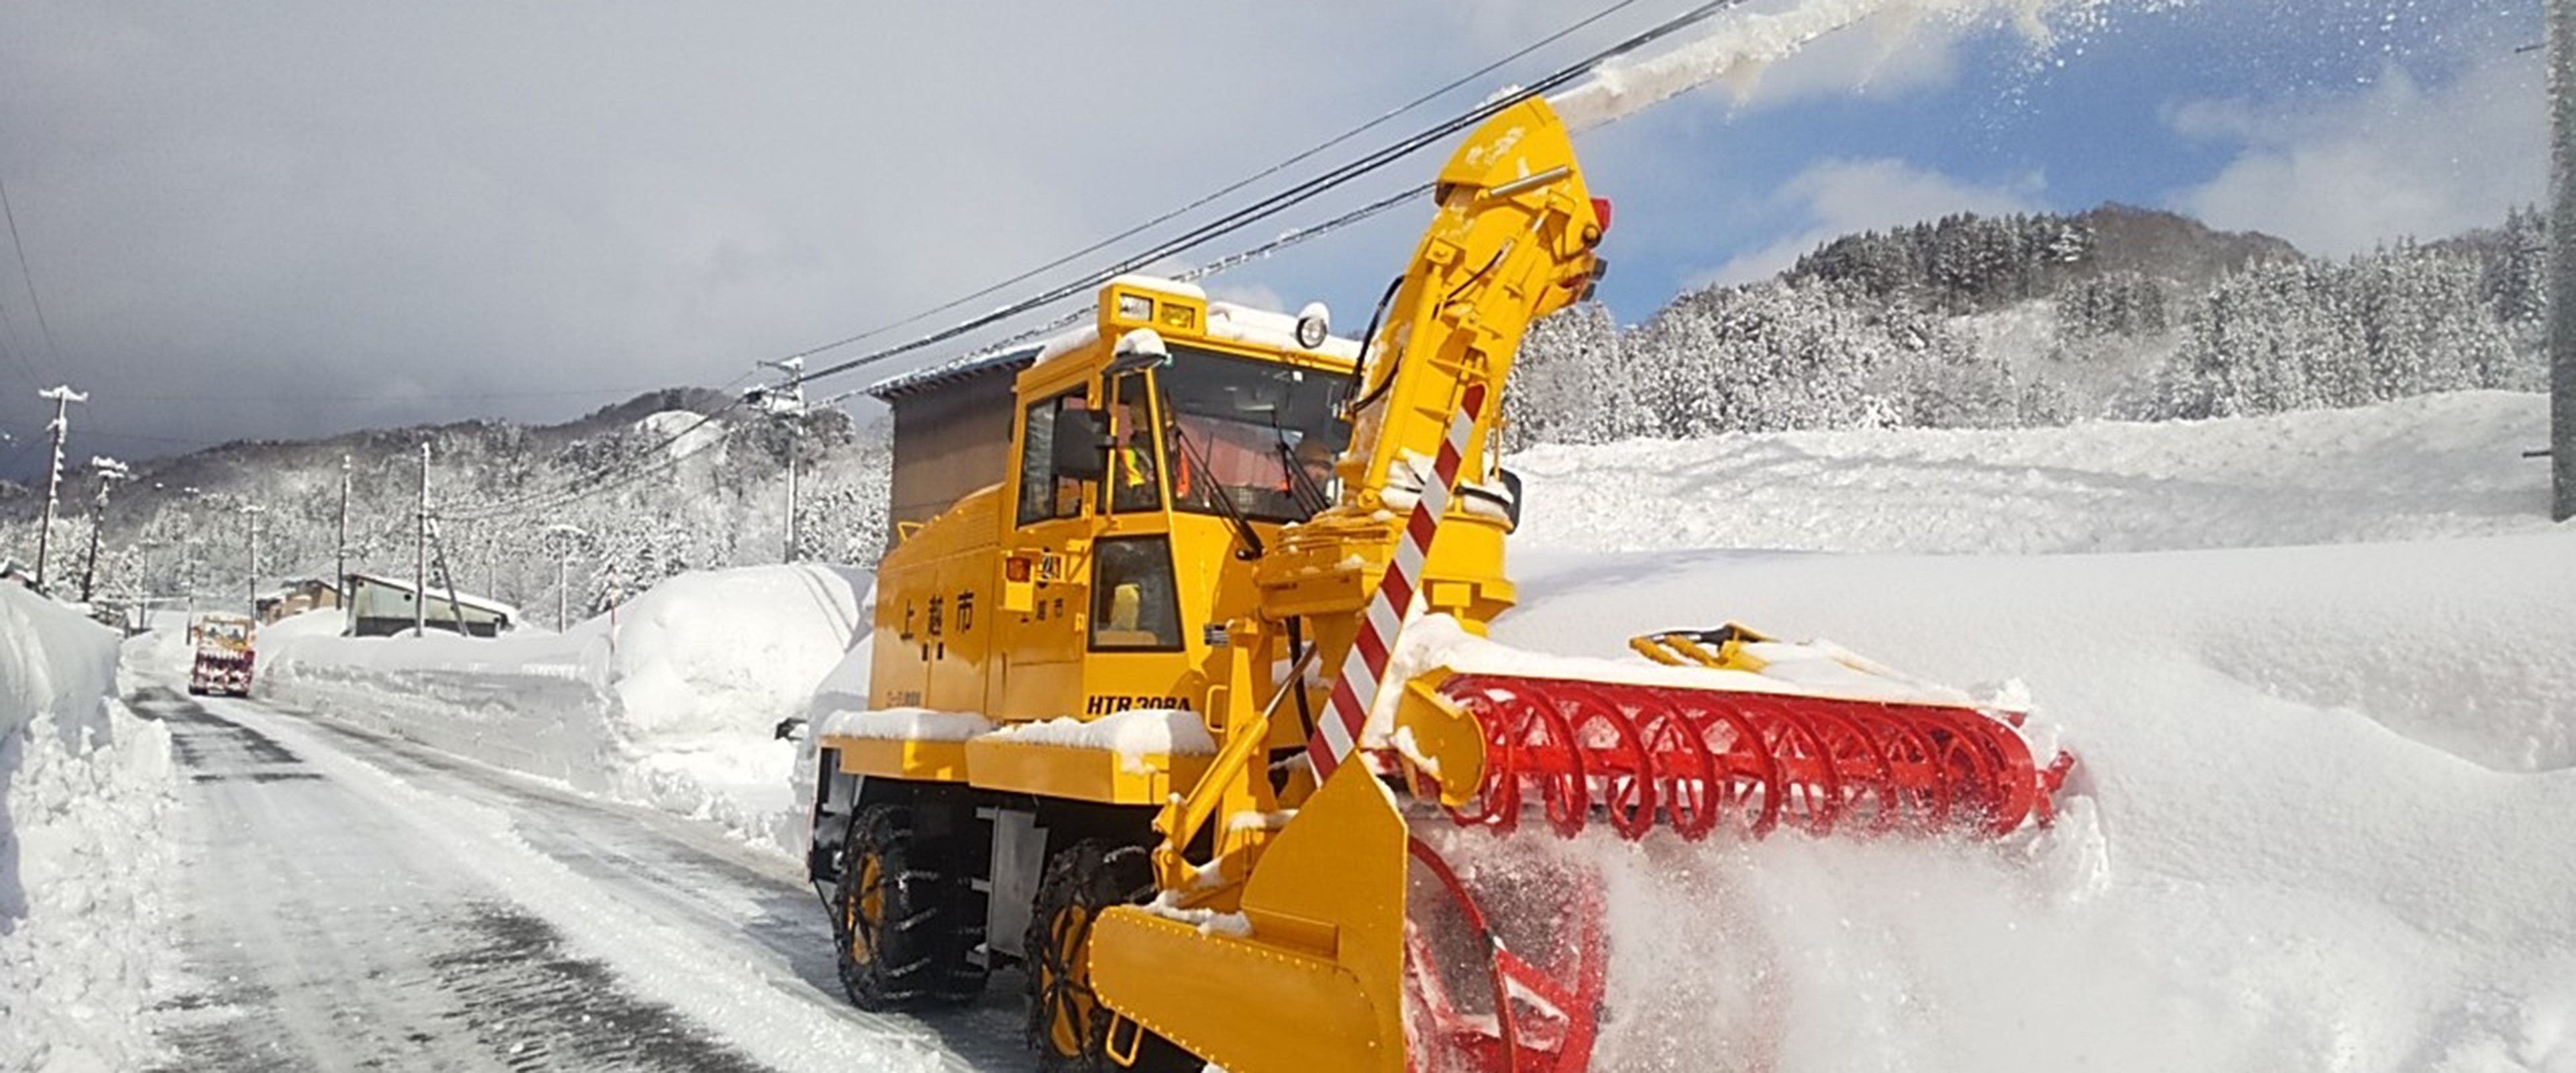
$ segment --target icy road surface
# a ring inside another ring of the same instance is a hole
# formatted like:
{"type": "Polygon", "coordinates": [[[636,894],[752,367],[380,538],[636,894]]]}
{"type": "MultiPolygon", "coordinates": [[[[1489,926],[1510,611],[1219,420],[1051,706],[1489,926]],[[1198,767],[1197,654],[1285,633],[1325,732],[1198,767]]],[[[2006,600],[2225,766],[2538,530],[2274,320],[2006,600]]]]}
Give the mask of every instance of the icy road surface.
{"type": "Polygon", "coordinates": [[[340,724],[246,700],[192,698],[155,686],[130,698],[133,709],[170,726],[186,784],[174,816],[185,978],[164,1003],[162,1036],[183,1069],[353,1069],[934,1070],[1024,1069],[1018,975],[1002,974],[979,1007],[917,1020],[856,1011],[839,991],[825,915],[790,863],[756,856],[682,820],[594,800],[340,724]]]}

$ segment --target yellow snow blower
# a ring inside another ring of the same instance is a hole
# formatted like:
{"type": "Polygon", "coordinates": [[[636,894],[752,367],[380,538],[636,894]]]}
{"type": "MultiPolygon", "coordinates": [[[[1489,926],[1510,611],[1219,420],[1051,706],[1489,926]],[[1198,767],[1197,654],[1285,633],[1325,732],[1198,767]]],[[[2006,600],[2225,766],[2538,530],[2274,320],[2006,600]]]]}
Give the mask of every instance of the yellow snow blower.
{"type": "Polygon", "coordinates": [[[1512,360],[1528,323],[1589,293],[1610,209],[1589,195],[1566,133],[1545,101],[1531,98],[1483,123],[1438,172],[1435,218],[1361,343],[1333,336],[1320,306],[1294,317],[1217,302],[1188,285],[1125,276],[1100,291],[1094,324],[1049,346],[961,361],[876,386],[896,415],[895,507],[902,539],[880,565],[869,707],[821,723],[809,869],[834,917],[843,983],[860,1006],[887,1009],[972,1000],[996,964],[1026,966],[1030,1037],[1040,1069],[1195,1068],[1208,1061],[1238,1073],[1585,1070],[1599,1025],[1608,945],[1591,880],[1455,867],[1415,832],[1423,821],[1565,836],[1599,823],[1623,836],[1908,831],[2001,834],[2047,819],[2066,758],[2036,758],[2011,720],[1850,660],[1833,688],[1765,672],[1810,652],[1737,628],[1639,638],[1640,663],[1541,658],[1481,641],[1484,625],[1516,602],[1503,548],[1519,517],[1519,482],[1497,467],[1490,441],[1512,360]]]}

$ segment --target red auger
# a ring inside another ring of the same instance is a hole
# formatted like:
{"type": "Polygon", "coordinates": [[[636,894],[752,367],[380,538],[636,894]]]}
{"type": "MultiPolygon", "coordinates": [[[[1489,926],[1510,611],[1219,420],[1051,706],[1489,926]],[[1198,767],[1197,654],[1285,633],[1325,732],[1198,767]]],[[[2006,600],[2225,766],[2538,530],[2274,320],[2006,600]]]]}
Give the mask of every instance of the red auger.
{"type": "Polygon", "coordinates": [[[1440,692],[1478,717],[1488,746],[1484,779],[1473,803],[1454,814],[1460,822],[1508,831],[1517,826],[1525,804],[1536,804],[1559,833],[1571,837],[1587,824],[1597,805],[1620,836],[1635,840],[1660,823],[1687,840],[1699,840],[1731,819],[1759,838],[1783,823],[1818,836],[1849,825],[1874,834],[1898,829],[2002,835],[2053,818],[2052,797],[2074,760],[2062,753],[2041,770],[2014,726],[1970,708],[1756,692],[1468,674],[1448,678],[1440,692]]]}
{"type": "MultiPolygon", "coordinates": [[[[1999,837],[2054,817],[2054,796],[2075,761],[2062,751],[2040,769],[2014,724],[1969,708],[1746,691],[1460,673],[1442,683],[1440,694],[1477,717],[1487,745],[1483,781],[1468,806],[1451,814],[1462,825],[1509,833],[1531,807],[1569,839],[1601,813],[1621,836],[1635,841],[1659,824],[1694,842],[1732,822],[1757,839],[1784,825],[1821,837],[1837,831],[1955,833],[1999,837]]],[[[1416,1073],[1574,1073],[1587,1068],[1606,982],[1607,946],[1596,885],[1572,876],[1474,879],[1462,875],[1417,838],[1411,853],[1437,897],[1417,903],[1408,964],[1416,1073]],[[1544,925],[1514,943],[1495,933],[1485,903],[1499,898],[1544,925]],[[1531,887],[1556,889],[1552,909],[1531,887]]]]}

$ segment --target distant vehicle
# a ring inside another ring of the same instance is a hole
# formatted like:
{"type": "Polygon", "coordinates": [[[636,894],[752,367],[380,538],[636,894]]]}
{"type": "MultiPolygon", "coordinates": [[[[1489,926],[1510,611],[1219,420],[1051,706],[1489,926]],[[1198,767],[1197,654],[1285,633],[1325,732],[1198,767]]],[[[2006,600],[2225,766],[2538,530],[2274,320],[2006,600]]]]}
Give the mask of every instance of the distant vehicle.
{"type": "Polygon", "coordinates": [[[248,696],[253,675],[255,623],[246,616],[227,614],[200,615],[191,626],[195,649],[188,690],[191,695],[222,694],[248,696]]]}

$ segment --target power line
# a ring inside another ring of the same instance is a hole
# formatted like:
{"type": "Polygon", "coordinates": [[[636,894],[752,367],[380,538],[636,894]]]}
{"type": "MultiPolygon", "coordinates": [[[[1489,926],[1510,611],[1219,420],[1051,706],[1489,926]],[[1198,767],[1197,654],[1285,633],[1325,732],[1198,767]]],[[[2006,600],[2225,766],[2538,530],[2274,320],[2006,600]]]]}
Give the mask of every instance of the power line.
{"type": "MultiPolygon", "coordinates": [[[[460,520],[479,520],[497,517],[536,502],[570,494],[570,498],[548,506],[550,510],[578,501],[593,493],[626,484],[617,469],[640,467],[648,471],[666,457],[671,448],[699,429],[742,406],[744,401],[738,397],[726,405],[708,413],[635,456],[638,461],[602,472],[579,476],[556,488],[528,493],[495,503],[480,504],[460,509],[453,515],[460,520]]],[[[731,434],[731,426],[716,434],[717,442],[731,434]]],[[[689,453],[705,449],[703,444],[689,453]]]]}
{"type": "MultiPolygon", "coordinates": [[[[523,497],[498,504],[489,504],[456,511],[449,515],[460,521],[485,521],[524,508],[540,513],[551,513],[598,495],[624,487],[644,478],[678,466],[724,442],[746,425],[728,425],[720,428],[704,442],[677,454],[668,454],[667,445],[677,441],[677,435],[656,449],[658,456],[647,455],[648,461],[620,475],[611,470],[611,476],[585,487],[569,487],[523,497]]],[[[712,420],[717,415],[711,414],[681,432],[683,436],[712,420]]]]}
{"type": "MultiPolygon", "coordinates": [[[[1515,106],[1580,78],[1602,63],[1662,39],[1745,1],[1710,0],[1576,63],[1558,69],[1533,84],[1500,95],[1460,115],[1363,156],[1321,176],[1298,183],[1105,268],[941,330],[832,365],[807,376],[809,382],[867,366],[972,332],[1102,285],[1116,276],[1140,269],[1256,223],[1380,169],[1515,106]]],[[[791,357],[809,357],[856,341],[856,336],[799,352],[791,357]]]]}
{"type": "MultiPolygon", "coordinates": [[[[1324,152],[1634,5],[1639,0],[1620,0],[1529,45],[1280,162],[1165,213],[1040,266],[894,322],[777,359],[792,363],[902,327],[1034,278],[1186,214],[1324,152]]],[[[621,467],[575,479],[555,488],[461,509],[452,514],[460,520],[488,519],[542,502],[549,511],[629,483],[640,475],[669,467],[668,448],[741,404],[737,401],[706,415],[639,455],[633,472],[619,474],[621,467]]],[[[1387,210],[1428,190],[1430,184],[1421,184],[1319,225],[1299,229],[1257,246],[1217,260],[1182,275],[1184,281],[1210,275],[1331,232],[1387,210]]],[[[1036,300],[1025,301],[962,326],[805,377],[809,381],[943,341],[1089,289],[1126,269],[1122,268],[1054,290],[1036,300]]],[[[1238,224],[1211,232],[1186,245],[1127,259],[1130,264],[1148,263],[1207,242],[1312,197],[1308,194],[1282,202],[1272,211],[1249,217],[1239,212],[1222,219],[1242,218],[1238,224]]],[[[1029,340],[1081,319],[1077,312],[986,345],[988,351],[1029,340]]],[[[1562,71],[1535,87],[1472,112],[1476,120],[1562,82],[1566,76],[1562,71]]],[[[1316,195],[1395,159],[1391,158],[1356,172],[1327,173],[1325,184],[1314,190],[1316,195]]],[[[1415,135],[1400,157],[1431,139],[1453,131],[1458,123],[1454,120],[1431,133],[1415,135]]],[[[1706,6],[1711,11],[1741,0],[1720,0],[1706,6]]],[[[1653,37],[1631,38],[1630,49],[1653,37]]],[[[729,429],[710,444],[731,434],[729,429]]]]}
{"type": "Polygon", "coordinates": [[[1048,262],[988,286],[895,321],[792,356],[801,358],[868,339],[921,321],[1007,289],[1084,258],[1222,199],[1353,139],[1427,103],[1448,94],[1555,43],[1637,3],[1639,0],[1620,0],[1549,35],[1292,156],[1169,211],[1048,262]]]}
{"type": "Polygon", "coordinates": [[[4,180],[0,180],[0,216],[5,216],[18,263],[21,267],[22,279],[37,319],[50,356],[57,362],[61,362],[61,351],[53,336],[35,287],[14,216],[14,210],[8,199],[4,180]]]}

